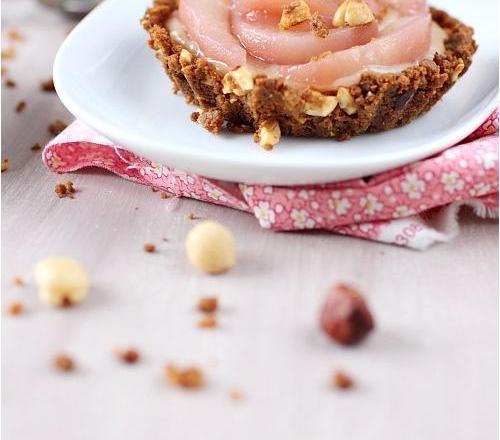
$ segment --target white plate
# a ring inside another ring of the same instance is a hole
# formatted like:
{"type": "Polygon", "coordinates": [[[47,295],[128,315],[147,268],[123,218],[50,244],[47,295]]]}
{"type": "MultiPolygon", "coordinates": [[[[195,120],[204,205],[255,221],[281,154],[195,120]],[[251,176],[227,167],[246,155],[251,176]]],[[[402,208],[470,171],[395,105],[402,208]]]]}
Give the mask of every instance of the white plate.
{"type": "Polygon", "coordinates": [[[171,84],[146,43],[146,35],[138,21],[152,0],[107,0],[77,26],[59,50],[54,67],[54,81],[61,100],[74,115],[114,141],[138,154],[156,161],[210,177],[233,181],[275,184],[296,184],[319,183],[365,176],[427,157],[459,141],[482,122],[495,107],[498,90],[498,40],[496,20],[486,16],[497,17],[497,2],[493,0],[464,1],[434,0],[434,5],[448,10],[475,28],[479,48],[470,71],[430,112],[406,127],[378,134],[363,135],[342,143],[326,139],[284,138],[272,152],[263,151],[254,143],[250,135],[212,135],[190,120],[190,113],[196,109],[186,104],[181,96],[171,94],[171,84]]]}

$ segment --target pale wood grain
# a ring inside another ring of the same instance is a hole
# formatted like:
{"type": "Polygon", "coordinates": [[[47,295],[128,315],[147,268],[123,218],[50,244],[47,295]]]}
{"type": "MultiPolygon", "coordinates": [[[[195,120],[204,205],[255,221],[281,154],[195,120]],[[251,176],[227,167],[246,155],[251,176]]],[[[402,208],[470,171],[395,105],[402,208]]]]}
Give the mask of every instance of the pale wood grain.
{"type": "Polygon", "coordinates": [[[170,211],[158,193],[94,169],[70,175],[78,190],[75,200],[57,198],[52,190],[61,177],[48,172],[40,162],[40,153],[30,152],[31,143],[47,141],[46,124],[54,118],[71,120],[55,96],[38,91],[38,82],[49,76],[53,55],[70,24],[30,0],[4,1],[4,28],[13,24],[27,34],[27,43],[19,45],[19,58],[8,64],[20,88],[3,91],[2,127],[4,154],[12,161],[12,170],[2,175],[2,307],[14,300],[24,301],[29,313],[19,318],[4,317],[2,324],[2,433],[5,439],[186,439],[336,439],[492,440],[498,437],[498,229],[495,221],[479,221],[466,214],[460,236],[453,242],[422,253],[328,234],[274,234],[261,230],[248,214],[186,200],[170,211]],[[329,343],[317,329],[317,314],[325,289],[334,281],[354,282],[365,292],[377,320],[377,332],[359,348],[345,350],[329,343]],[[92,277],[93,287],[87,302],[78,309],[61,311],[49,310],[38,302],[31,273],[35,262],[48,255],[71,255],[85,263],[92,277]],[[182,243],[193,222],[186,217],[190,213],[224,222],[236,233],[240,261],[233,271],[218,277],[203,276],[187,264],[182,243]],[[200,393],[183,393],[169,388],[162,379],[162,365],[168,360],[198,362],[208,374],[208,388],[200,393]],[[221,304],[220,329],[205,332],[196,328],[195,301],[204,294],[218,294],[221,304]],[[346,395],[329,389],[327,383],[333,367],[343,367],[354,375],[359,385],[346,395]],[[63,349],[73,354],[80,365],[76,374],[62,377],[50,369],[51,356],[63,349]],[[131,368],[117,364],[110,350],[124,344],[137,345],[145,360],[131,368]],[[239,387],[246,397],[241,403],[231,403],[226,396],[231,385],[239,387]],[[28,102],[27,112],[19,115],[10,110],[20,98],[28,102]],[[141,248],[146,241],[158,244],[158,254],[146,254],[141,248]],[[25,277],[29,284],[19,289],[10,282],[15,275],[25,277]]]}

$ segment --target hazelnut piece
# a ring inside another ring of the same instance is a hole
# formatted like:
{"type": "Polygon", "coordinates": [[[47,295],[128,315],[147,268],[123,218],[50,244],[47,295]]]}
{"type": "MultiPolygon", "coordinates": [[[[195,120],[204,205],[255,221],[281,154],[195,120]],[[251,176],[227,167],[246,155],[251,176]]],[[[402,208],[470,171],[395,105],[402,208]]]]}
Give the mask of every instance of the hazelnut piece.
{"type": "Polygon", "coordinates": [[[306,101],[304,107],[304,113],[310,116],[314,116],[325,117],[331,114],[337,106],[338,102],[337,98],[333,96],[323,95],[322,93],[315,91],[310,91],[306,97],[306,101]]]}
{"type": "Polygon", "coordinates": [[[254,81],[252,73],[244,66],[237,69],[227,73],[223,79],[223,93],[226,94],[232,93],[238,96],[244,96],[254,88],[254,81]]]}
{"type": "Polygon", "coordinates": [[[266,120],[260,124],[257,134],[257,138],[260,146],[266,150],[270,150],[280,141],[281,133],[279,123],[275,120],[266,120]]]}
{"type": "Polygon", "coordinates": [[[337,91],[337,97],[338,103],[340,107],[343,111],[349,115],[355,114],[357,112],[357,108],[354,99],[347,88],[341,86],[337,91]]]}
{"type": "Polygon", "coordinates": [[[323,331],[331,338],[343,345],[353,345],[360,342],[374,327],[374,321],[370,312],[364,300],[358,291],[347,285],[340,284],[333,287],[330,291],[322,308],[320,316],[320,325],[323,331]]]}
{"type": "Polygon", "coordinates": [[[309,7],[307,3],[303,0],[297,0],[299,1],[294,1],[287,6],[284,7],[281,18],[279,24],[279,28],[282,30],[286,30],[307,20],[311,19],[311,12],[309,7]]]}
{"type": "Polygon", "coordinates": [[[367,3],[363,0],[345,0],[338,8],[333,17],[333,25],[337,27],[356,26],[364,25],[373,22],[375,19],[374,15],[367,3]]]}

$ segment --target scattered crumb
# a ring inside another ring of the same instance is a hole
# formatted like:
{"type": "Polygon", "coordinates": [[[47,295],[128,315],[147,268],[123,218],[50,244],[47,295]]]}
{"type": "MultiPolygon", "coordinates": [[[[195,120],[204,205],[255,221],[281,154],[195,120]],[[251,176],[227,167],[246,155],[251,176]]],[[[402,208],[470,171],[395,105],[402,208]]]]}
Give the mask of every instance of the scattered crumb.
{"type": "Polygon", "coordinates": [[[312,16],[311,21],[311,29],[314,35],[320,38],[325,38],[328,36],[329,32],[322,20],[320,15],[319,12],[315,12],[312,16]]]}
{"type": "Polygon", "coordinates": [[[226,129],[232,133],[239,134],[249,133],[253,133],[255,129],[251,126],[247,124],[240,124],[232,122],[227,122],[226,127],[226,129]]]}
{"type": "Polygon", "coordinates": [[[168,242],[169,241],[168,238],[164,237],[162,239],[163,242],[168,242]]]}
{"type": "Polygon", "coordinates": [[[180,368],[172,364],[168,364],[165,368],[165,376],[168,382],[173,385],[184,388],[188,388],[192,389],[201,388],[204,384],[204,377],[203,373],[199,368],[195,367],[184,368],[180,368]]]}
{"type": "Polygon", "coordinates": [[[341,371],[335,371],[332,379],[332,383],[336,388],[344,390],[349,389],[353,387],[354,383],[353,379],[348,375],[345,373],[341,371]]]}
{"type": "Polygon", "coordinates": [[[152,253],[156,252],[156,246],[154,244],[150,243],[145,243],[143,247],[144,251],[148,253],[152,253]]]}
{"type": "Polygon", "coordinates": [[[7,310],[7,313],[11,316],[16,316],[20,315],[24,313],[25,309],[23,304],[19,302],[14,302],[10,304],[7,310]]]}
{"type": "Polygon", "coordinates": [[[9,88],[15,88],[17,85],[17,83],[13,80],[9,78],[5,82],[5,86],[9,88]]]}
{"type": "Polygon", "coordinates": [[[32,145],[31,148],[32,151],[38,151],[42,149],[42,146],[38,143],[36,143],[32,145]]]}
{"type": "Polygon", "coordinates": [[[172,197],[172,194],[167,192],[161,192],[160,194],[160,198],[163,199],[167,199],[172,197]]]}
{"type": "Polygon", "coordinates": [[[198,112],[192,112],[190,117],[193,122],[197,122],[200,115],[200,113],[198,112]]]}
{"type": "Polygon", "coordinates": [[[200,217],[193,213],[189,213],[191,214],[188,214],[188,219],[191,220],[199,220],[203,217],[200,217]]]}
{"type": "Polygon", "coordinates": [[[75,364],[72,358],[66,355],[61,354],[56,356],[53,361],[55,368],[61,371],[68,372],[74,370],[75,366],[75,364]]]}
{"type": "Polygon", "coordinates": [[[124,362],[124,363],[131,364],[137,363],[140,359],[140,355],[138,351],[137,350],[132,348],[127,348],[129,349],[121,350],[117,350],[115,351],[118,358],[124,362]]]}
{"type": "Polygon", "coordinates": [[[45,92],[55,92],[55,88],[53,80],[53,78],[48,78],[50,79],[45,80],[40,83],[41,90],[45,92]]]}
{"type": "Polygon", "coordinates": [[[16,106],[15,111],[18,113],[22,113],[26,108],[27,103],[23,100],[21,100],[21,102],[20,100],[16,106]]]}
{"type": "Polygon", "coordinates": [[[2,159],[1,162],[1,171],[2,173],[9,170],[9,160],[7,159],[2,159]]]}
{"type": "Polygon", "coordinates": [[[239,401],[243,400],[244,397],[242,391],[239,389],[235,387],[233,387],[229,389],[228,395],[230,400],[235,401],[239,401]]]}
{"type": "Polygon", "coordinates": [[[55,186],[55,192],[59,198],[69,197],[70,198],[74,198],[75,189],[72,182],[70,181],[65,181],[61,183],[60,183],[55,186]]]}
{"type": "Polygon", "coordinates": [[[200,318],[197,325],[200,328],[214,328],[218,326],[216,318],[211,314],[206,314],[200,318]]]}
{"type": "Polygon", "coordinates": [[[314,62],[319,61],[324,58],[332,54],[332,52],[330,51],[324,51],[318,55],[314,56],[311,57],[310,62],[314,62]]]}
{"type": "Polygon", "coordinates": [[[6,67],[2,65],[1,68],[1,76],[4,76],[8,71],[7,67],[6,67]]]}
{"type": "Polygon", "coordinates": [[[216,297],[204,297],[199,300],[198,306],[198,310],[205,313],[213,313],[217,311],[218,305],[218,301],[216,297]]]}
{"type": "Polygon", "coordinates": [[[56,136],[62,132],[67,126],[63,121],[60,120],[56,120],[48,125],[48,129],[49,133],[55,136],[56,136]]]}
{"type": "Polygon", "coordinates": [[[25,39],[23,35],[18,31],[14,29],[13,29],[8,32],[8,38],[13,41],[24,41],[25,39]]]}
{"type": "Polygon", "coordinates": [[[1,50],[1,59],[4,60],[11,60],[15,58],[16,54],[16,52],[14,48],[7,48],[1,50]]]}
{"type": "Polygon", "coordinates": [[[151,191],[154,192],[154,193],[159,191],[157,188],[153,187],[151,187],[151,191]]]}
{"type": "Polygon", "coordinates": [[[21,277],[17,276],[13,278],[13,284],[16,286],[20,287],[25,285],[26,284],[24,280],[21,277]]]}

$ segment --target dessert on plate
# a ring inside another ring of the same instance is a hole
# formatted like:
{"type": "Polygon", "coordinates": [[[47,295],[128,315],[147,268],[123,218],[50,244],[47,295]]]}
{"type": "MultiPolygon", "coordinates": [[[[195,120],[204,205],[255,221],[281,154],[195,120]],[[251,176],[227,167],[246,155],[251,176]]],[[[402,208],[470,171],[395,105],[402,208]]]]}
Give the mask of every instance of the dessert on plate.
{"type": "Polygon", "coordinates": [[[472,29],[446,13],[428,6],[425,0],[156,0],[141,21],[149,36],[149,44],[174,84],[174,90],[182,92],[188,102],[198,105],[201,111],[193,113],[192,118],[216,134],[223,128],[239,132],[255,132],[255,139],[264,148],[271,149],[283,135],[327,137],[343,140],[362,133],[386,130],[407,124],[431,108],[470,67],[476,47],[472,29]]]}

